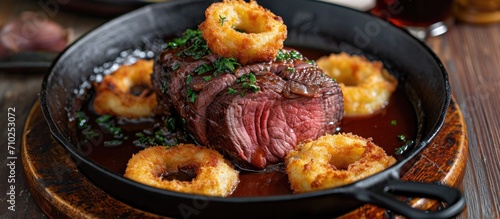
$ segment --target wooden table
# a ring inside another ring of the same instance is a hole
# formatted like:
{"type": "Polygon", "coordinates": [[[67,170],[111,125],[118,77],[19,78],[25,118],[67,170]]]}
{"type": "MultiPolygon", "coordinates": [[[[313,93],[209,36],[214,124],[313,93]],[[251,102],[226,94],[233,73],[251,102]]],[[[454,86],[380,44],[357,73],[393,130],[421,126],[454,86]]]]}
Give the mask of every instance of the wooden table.
{"type": "MultiPolygon", "coordinates": [[[[456,218],[500,218],[500,137],[500,120],[497,115],[500,103],[500,24],[484,25],[477,25],[458,23],[446,34],[439,37],[431,38],[426,41],[441,59],[448,70],[454,96],[463,113],[467,125],[469,144],[469,155],[462,187],[467,203],[466,209],[456,218]]],[[[24,123],[40,89],[43,74],[39,73],[28,74],[0,72],[0,137],[1,159],[0,190],[0,218],[47,218],[30,195],[26,182],[20,156],[21,139],[24,123]],[[7,154],[8,142],[6,138],[8,132],[7,128],[9,108],[15,108],[15,155],[18,159],[6,159],[11,155],[7,154]],[[8,210],[8,197],[9,187],[7,174],[9,169],[8,163],[15,161],[15,176],[16,208],[15,212],[8,210]]],[[[29,10],[44,14],[49,18],[63,25],[72,29],[75,39],[94,27],[110,19],[105,17],[93,17],[80,14],[70,13],[59,8],[52,7],[51,12],[41,7],[40,2],[55,2],[57,1],[3,0],[0,3],[0,26],[4,25],[7,21],[15,17],[22,11],[29,10]]]]}

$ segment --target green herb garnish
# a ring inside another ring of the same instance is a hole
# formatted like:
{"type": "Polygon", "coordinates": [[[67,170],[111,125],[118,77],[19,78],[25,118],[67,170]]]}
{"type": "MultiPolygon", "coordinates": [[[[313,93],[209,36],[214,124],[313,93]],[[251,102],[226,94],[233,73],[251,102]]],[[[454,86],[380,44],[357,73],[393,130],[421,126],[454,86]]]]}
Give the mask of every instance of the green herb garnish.
{"type": "Polygon", "coordinates": [[[105,141],[103,142],[104,146],[109,147],[113,147],[120,146],[123,142],[121,140],[113,139],[115,140],[105,141]]]}
{"type": "Polygon", "coordinates": [[[205,73],[214,69],[212,65],[207,64],[203,64],[199,66],[193,71],[199,75],[205,73]]]}
{"type": "Polygon", "coordinates": [[[168,117],[165,123],[165,127],[170,131],[172,131],[176,130],[177,127],[175,118],[171,117],[168,117]]]}
{"type": "Polygon", "coordinates": [[[212,78],[212,76],[204,76],[203,79],[207,82],[211,80],[212,78]]]}
{"type": "Polygon", "coordinates": [[[167,82],[164,81],[162,84],[161,91],[163,94],[166,92],[167,86],[167,82]]]}
{"type": "Polygon", "coordinates": [[[197,95],[195,91],[190,88],[188,88],[187,91],[187,101],[190,102],[194,103],[197,97],[197,95]]]}
{"type": "Polygon", "coordinates": [[[187,29],[183,34],[183,36],[178,38],[176,38],[171,41],[167,43],[167,48],[174,48],[174,49],[185,45],[189,43],[192,40],[200,37],[201,35],[201,30],[197,29],[198,30],[187,29]]]}
{"type": "Polygon", "coordinates": [[[197,29],[195,30],[189,29],[184,32],[183,37],[176,38],[168,43],[166,48],[170,48],[175,49],[183,46],[187,46],[186,48],[178,52],[176,55],[181,56],[189,56],[195,59],[199,59],[211,53],[211,52],[201,34],[201,30],[197,29]]]}
{"type": "Polygon", "coordinates": [[[235,58],[228,58],[220,57],[222,58],[218,58],[214,63],[213,66],[215,70],[213,75],[217,75],[218,73],[229,72],[233,72],[236,68],[237,66],[241,66],[240,65],[235,58]]]}
{"type": "Polygon", "coordinates": [[[84,135],[87,140],[93,139],[100,136],[100,134],[94,130],[92,128],[90,124],[89,123],[89,118],[84,112],[80,111],[76,113],[77,123],[77,128],[81,130],[82,130],[82,134],[84,135]]]}
{"type": "Polygon", "coordinates": [[[220,26],[224,26],[223,25],[226,19],[226,17],[221,17],[223,16],[219,15],[219,22],[220,26]]]}
{"type": "Polygon", "coordinates": [[[228,89],[228,93],[231,94],[237,94],[238,92],[238,91],[234,89],[229,87],[228,89]]]}
{"type": "Polygon", "coordinates": [[[84,128],[88,127],[89,126],[88,121],[89,119],[87,115],[83,112],[80,111],[76,113],[77,123],[77,127],[81,129],[84,128]]]}
{"type": "MultiPolygon", "coordinates": [[[[241,83],[241,88],[242,88],[253,91],[254,92],[258,92],[259,90],[259,88],[257,84],[256,83],[257,80],[255,74],[251,73],[243,75],[236,80],[236,83],[241,83]]],[[[234,89],[230,88],[228,88],[228,93],[231,94],[238,94],[238,91],[234,89]]],[[[239,95],[243,97],[246,93],[246,91],[242,91],[239,95]]]]}
{"type": "Polygon", "coordinates": [[[405,144],[395,149],[395,153],[396,155],[400,155],[406,151],[414,142],[413,140],[410,140],[403,134],[399,135],[396,137],[405,144]]]}
{"type": "Polygon", "coordinates": [[[180,67],[180,64],[177,62],[175,62],[175,64],[174,62],[171,68],[171,69],[175,71],[176,70],[180,67]]]}
{"type": "Polygon", "coordinates": [[[116,125],[114,119],[113,121],[113,116],[109,115],[105,115],[101,116],[96,119],[96,123],[105,130],[112,134],[114,138],[123,139],[124,137],[124,135],[121,128],[116,125]]]}
{"type": "Polygon", "coordinates": [[[186,84],[190,85],[188,84],[190,84],[192,80],[192,76],[188,74],[186,78],[186,84]]]}
{"type": "Polygon", "coordinates": [[[303,59],[303,57],[300,53],[296,51],[292,51],[286,52],[285,51],[280,49],[278,52],[276,59],[277,61],[281,61],[295,59],[303,59]]]}
{"type": "Polygon", "coordinates": [[[398,135],[397,137],[400,141],[405,142],[406,142],[406,136],[402,134],[403,135],[398,135]]]}
{"type": "Polygon", "coordinates": [[[253,73],[249,73],[242,76],[237,80],[237,82],[242,83],[242,88],[248,89],[254,92],[260,91],[259,90],[259,88],[256,83],[256,77],[253,73]]]}

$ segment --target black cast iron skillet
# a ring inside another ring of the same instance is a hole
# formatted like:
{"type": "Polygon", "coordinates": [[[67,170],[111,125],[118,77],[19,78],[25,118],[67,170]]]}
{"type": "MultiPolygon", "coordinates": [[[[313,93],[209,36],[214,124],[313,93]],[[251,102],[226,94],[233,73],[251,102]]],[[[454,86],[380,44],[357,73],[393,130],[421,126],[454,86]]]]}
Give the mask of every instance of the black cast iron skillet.
{"type": "Polygon", "coordinates": [[[398,78],[400,87],[412,101],[418,116],[418,133],[414,146],[404,154],[395,165],[380,173],[352,184],[332,189],[302,194],[256,197],[224,198],[203,196],[173,192],[154,188],[134,182],[107,170],[85,156],[91,147],[81,150],[81,143],[76,140],[76,129],[73,124],[75,112],[79,110],[83,99],[81,94],[95,67],[116,59],[121,51],[137,48],[151,47],[153,40],[181,33],[188,28],[196,28],[204,19],[204,11],[211,2],[199,0],[180,0],[160,4],[150,5],[110,21],[84,36],[62,53],[53,64],[42,85],[41,98],[42,109],[53,135],[71,154],[83,173],[97,185],[118,199],[138,208],[155,213],[180,218],[194,217],[213,218],[285,218],[310,216],[331,218],[348,212],[366,203],[372,203],[410,218],[449,218],[461,212],[465,203],[462,195],[458,190],[438,184],[399,181],[400,176],[412,163],[416,155],[420,153],[436,135],[443,123],[450,98],[450,87],[446,70],[433,52],[422,43],[402,30],[370,15],[346,8],[316,1],[294,0],[281,1],[259,0],[260,4],[282,17],[288,28],[287,44],[318,48],[333,52],[345,51],[354,54],[362,54],[371,59],[381,60],[391,73],[398,78]],[[424,197],[437,199],[444,203],[440,211],[426,212],[412,208],[400,200],[399,195],[410,197],[424,197]]]}

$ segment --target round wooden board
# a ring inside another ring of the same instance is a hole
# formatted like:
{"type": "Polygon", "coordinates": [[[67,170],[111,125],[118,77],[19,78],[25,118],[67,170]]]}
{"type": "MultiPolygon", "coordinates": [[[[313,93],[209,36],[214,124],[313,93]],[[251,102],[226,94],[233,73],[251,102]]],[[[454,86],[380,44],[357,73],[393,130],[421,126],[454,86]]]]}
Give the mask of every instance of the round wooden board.
{"type": "MultiPolygon", "coordinates": [[[[33,107],[27,119],[23,135],[22,152],[22,159],[31,195],[47,215],[52,218],[165,218],[160,216],[134,208],[112,197],[89,181],[78,169],[66,150],[53,139],[37,102],[33,107]]],[[[401,178],[408,181],[436,182],[455,187],[459,187],[463,179],[468,151],[468,141],[465,121],[458,105],[452,100],[446,116],[445,123],[440,132],[427,148],[421,153],[413,166],[401,178]]],[[[388,215],[385,209],[367,204],[341,217],[342,218],[384,218],[388,215]]],[[[440,204],[434,200],[415,198],[409,204],[417,208],[428,210],[435,209],[440,204]]]]}

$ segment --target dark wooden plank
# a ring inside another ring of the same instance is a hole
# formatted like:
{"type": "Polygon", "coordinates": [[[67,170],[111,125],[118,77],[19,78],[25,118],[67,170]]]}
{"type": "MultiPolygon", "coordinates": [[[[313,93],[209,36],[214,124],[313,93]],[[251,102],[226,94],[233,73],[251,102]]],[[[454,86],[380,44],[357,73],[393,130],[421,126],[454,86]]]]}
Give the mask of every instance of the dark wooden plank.
{"type": "MultiPolygon", "coordinates": [[[[498,114],[500,107],[500,23],[485,25],[475,25],[463,23],[457,23],[448,33],[441,37],[429,39],[428,44],[443,61],[448,70],[453,92],[456,99],[463,112],[468,129],[469,141],[469,156],[463,182],[464,194],[466,198],[468,215],[472,218],[500,218],[500,167],[499,163],[500,157],[500,120],[498,114]]],[[[459,218],[467,218],[467,215],[460,215],[459,218]]]]}
{"type": "Polygon", "coordinates": [[[0,72],[0,136],[2,136],[0,143],[1,153],[0,163],[2,171],[2,183],[0,183],[0,190],[4,194],[0,196],[1,210],[1,218],[15,218],[22,217],[26,214],[36,218],[44,218],[45,216],[38,206],[32,199],[26,183],[24,171],[21,160],[21,145],[24,123],[30,111],[32,105],[36,99],[40,88],[40,81],[44,75],[38,74],[25,75],[17,74],[8,74],[0,72]],[[15,119],[15,131],[11,132],[15,134],[15,145],[9,145],[14,147],[14,154],[8,154],[9,141],[7,140],[8,126],[8,121],[9,117],[15,119]],[[6,202],[11,198],[6,193],[10,190],[10,186],[14,186],[15,199],[15,211],[8,210],[10,203],[6,202]],[[9,183],[8,179],[11,169],[7,164],[14,161],[13,169],[15,172],[15,182],[9,183]],[[8,110],[10,108],[15,108],[15,112],[8,110]],[[14,157],[17,159],[7,159],[7,157],[14,157]],[[8,112],[14,113],[12,115],[8,116],[8,112]]]}

